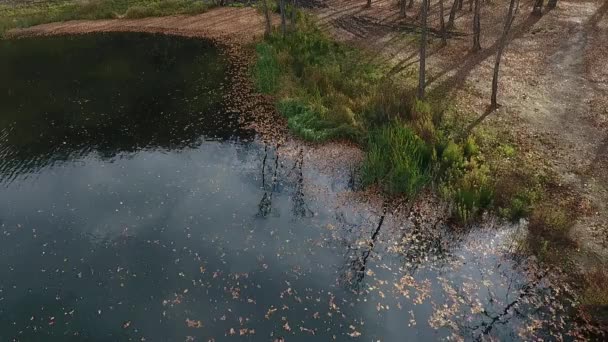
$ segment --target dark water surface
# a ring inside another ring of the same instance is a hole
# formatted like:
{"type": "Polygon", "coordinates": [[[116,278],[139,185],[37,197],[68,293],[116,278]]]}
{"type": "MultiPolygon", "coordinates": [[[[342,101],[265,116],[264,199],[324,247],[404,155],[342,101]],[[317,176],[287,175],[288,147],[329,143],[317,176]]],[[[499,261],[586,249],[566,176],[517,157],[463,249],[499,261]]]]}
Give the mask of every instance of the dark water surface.
{"type": "Polygon", "coordinates": [[[0,41],[0,341],[139,341],[238,340],[261,341],[389,341],[498,338],[506,341],[578,333],[571,321],[567,289],[552,284],[540,268],[513,253],[513,227],[480,227],[458,232],[415,213],[407,220],[336,200],[349,191],[347,185],[304,164],[304,157],[281,158],[274,148],[257,143],[254,133],[240,126],[238,116],[228,110],[223,95],[230,82],[225,76],[231,65],[214,46],[201,41],[136,34],[95,35],[0,41]]]}

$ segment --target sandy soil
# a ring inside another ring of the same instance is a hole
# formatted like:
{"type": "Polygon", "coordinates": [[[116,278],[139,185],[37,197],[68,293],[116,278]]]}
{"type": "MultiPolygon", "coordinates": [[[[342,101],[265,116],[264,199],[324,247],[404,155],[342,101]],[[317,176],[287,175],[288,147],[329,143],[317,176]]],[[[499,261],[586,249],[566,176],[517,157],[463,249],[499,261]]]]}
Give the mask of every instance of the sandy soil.
{"type": "MultiPolygon", "coordinates": [[[[608,0],[560,0],[556,9],[544,12],[542,17],[531,15],[532,0],[522,0],[512,31],[510,44],[504,56],[501,71],[499,99],[501,109],[486,118],[481,125],[497,126],[513,135],[522,153],[529,154],[557,174],[560,187],[573,198],[583,214],[571,232],[581,251],[581,261],[608,261],[608,68],[605,57],[608,53],[608,0]]],[[[464,9],[458,12],[455,28],[447,47],[440,47],[439,40],[434,38],[427,61],[431,93],[452,93],[462,113],[472,111],[481,117],[489,105],[492,71],[498,38],[502,31],[508,0],[497,0],[482,5],[482,51],[475,53],[471,52],[472,15],[465,0],[464,9]]],[[[420,27],[416,19],[419,10],[419,0],[407,13],[407,19],[400,18],[396,2],[387,0],[374,1],[371,8],[364,8],[365,1],[327,0],[327,7],[314,10],[323,25],[335,38],[373,50],[378,60],[391,63],[396,74],[415,68],[418,62],[417,42],[404,34],[420,27]]],[[[437,32],[439,25],[439,1],[431,0],[430,25],[437,32]]],[[[452,1],[445,0],[446,20],[452,1]]]]}
{"type": "Polygon", "coordinates": [[[233,41],[246,44],[253,41],[264,33],[264,19],[254,8],[237,8],[226,7],[217,8],[202,14],[191,16],[180,15],[165,17],[137,19],[119,19],[88,21],[81,20],[46,24],[23,29],[16,29],[8,32],[7,37],[43,36],[47,35],[78,34],[101,32],[141,32],[160,33],[192,37],[199,37],[229,41],[233,41]]]}

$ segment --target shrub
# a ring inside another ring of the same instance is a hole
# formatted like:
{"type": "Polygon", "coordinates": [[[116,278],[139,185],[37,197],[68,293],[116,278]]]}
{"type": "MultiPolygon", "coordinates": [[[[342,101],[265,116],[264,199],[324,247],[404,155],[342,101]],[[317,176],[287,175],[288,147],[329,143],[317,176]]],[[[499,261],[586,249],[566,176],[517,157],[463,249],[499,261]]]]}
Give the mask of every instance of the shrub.
{"type": "Polygon", "coordinates": [[[566,208],[559,205],[544,204],[542,205],[537,205],[532,211],[530,218],[529,227],[530,231],[536,234],[541,234],[545,236],[560,240],[565,239],[568,232],[573,223],[573,221],[566,208]]]}
{"type": "Polygon", "coordinates": [[[463,148],[464,156],[469,159],[478,155],[479,153],[479,148],[476,142],[474,137],[470,136],[469,136],[465,142],[463,148]]]}
{"type": "Polygon", "coordinates": [[[139,5],[137,5],[129,8],[126,12],[124,16],[127,18],[132,18],[132,19],[149,17],[153,16],[157,16],[159,15],[157,10],[153,8],[139,5]]]}
{"type": "Polygon", "coordinates": [[[278,90],[281,71],[279,65],[276,54],[273,47],[267,43],[261,43],[256,46],[257,60],[254,66],[253,77],[256,88],[259,92],[267,94],[273,94],[278,90]]]}
{"type": "Polygon", "coordinates": [[[360,133],[356,129],[349,125],[345,124],[336,124],[323,118],[325,115],[316,108],[299,99],[286,98],[278,102],[277,107],[278,111],[288,119],[288,126],[297,135],[307,140],[316,141],[321,141],[333,138],[348,138],[357,139],[360,133]]]}
{"type": "Polygon", "coordinates": [[[348,138],[358,142],[366,127],[365,113],[369,113],[372,96],[380,80],[380,75],[375,68],[364,62],[360,52],[332,41],[311,22],[306,16],[299,23],[298,29],[285,36],[276,32],[269,36],[265,42],[260,43],[256,46],[257,60],[253,68],[253,77],[258,91],[276,96],[278,110],[288,118],[289,124],[296,134],[306,139],[316,141],[338,138],[348,138]]]}
{"type": "Polygon", "coordinates": [[[407,126],[401,122],[395,121],[385,127],[377,129],[370,133],[368,149],[365,161],[362,168],[362,180],[364,184],[378,184],[391,194],[405,194],[410,197],[415,195],[418,191],[430,181],[430,169],[432,153],[431,148],[407,126]]]}

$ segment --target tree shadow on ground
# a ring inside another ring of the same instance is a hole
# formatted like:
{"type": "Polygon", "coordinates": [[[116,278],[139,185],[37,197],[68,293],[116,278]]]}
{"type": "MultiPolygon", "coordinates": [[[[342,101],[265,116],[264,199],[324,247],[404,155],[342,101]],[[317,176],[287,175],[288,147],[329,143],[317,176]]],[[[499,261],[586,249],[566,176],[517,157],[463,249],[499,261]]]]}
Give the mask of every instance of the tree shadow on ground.
{"type": "MultiPolygon", "coordinates": [[[[456,70],[454,74],[433,88],[430,93],[435,95],[444,94],[463,85],[467,77],[474,68],[490,57],[495,55],[500,43],[499,38],[491,46],[478,52],[469,52],[463,59],[463,63],[456,62],[449,66],[439,73],[434,75],[428,80],[427,85],[432,84],[451,71],[456,70]]],[[[529,15],[525,20],[512,29],[508,39],[508,43],[523,36],[527,32],[542,18],[534,15],[529,15]]]]}

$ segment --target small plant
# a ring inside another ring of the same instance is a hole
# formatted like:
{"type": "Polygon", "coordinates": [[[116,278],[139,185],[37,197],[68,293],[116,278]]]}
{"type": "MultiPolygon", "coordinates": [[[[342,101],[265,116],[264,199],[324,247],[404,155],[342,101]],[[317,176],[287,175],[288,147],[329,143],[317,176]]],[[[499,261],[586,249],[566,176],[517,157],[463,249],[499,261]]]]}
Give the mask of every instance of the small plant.
{"type": "Polygon", "coordinates": [[[256,46],[257,60],[253,70],[253,77],[257,90],[262,93],[269,94],[274,94],[278,89],[281,72],[277,58],[277,55],[273,47],[267,43],[261,43],[256,46]]]}
{"type": "Polygon", "coordinates": [[[541,233],[546,236],[558,239],[564,239],[574,221],[563,206],[546,204],[536,206],[533,210],[530,217],[529,228],[533,233],[541,233]]]}
{"type": "Polygon", "coordinates": [[[362,169],[362,180],[364,184],[379,184],[388,192],[394,194],[405,194],[411,197],[418,193],[431,179],[430,170],[432,154],[432,149],[406,125],[399,121],[395,121],[391,124],[370,133],[367,156],[362,169]]]}
{"type": "Polygon", "coordinates": [[[500,145],[499,149],[503,155],[507,157],[511,157],[515,156],[516,152],[515,148],[512,146],[508,144],[503,144],[501,145],[500,145]]]}

